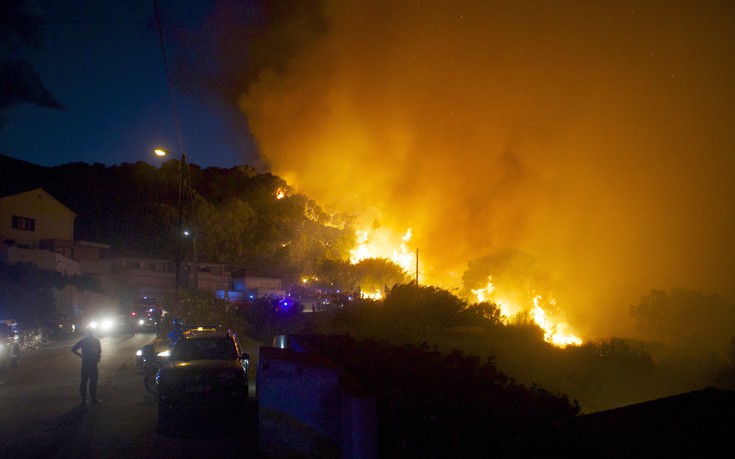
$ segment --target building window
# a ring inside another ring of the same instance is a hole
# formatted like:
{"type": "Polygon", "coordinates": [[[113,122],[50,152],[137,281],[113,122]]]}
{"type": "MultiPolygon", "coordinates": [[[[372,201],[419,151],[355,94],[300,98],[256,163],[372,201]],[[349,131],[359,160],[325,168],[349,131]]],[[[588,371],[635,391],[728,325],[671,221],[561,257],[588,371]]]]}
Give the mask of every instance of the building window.
{"type": "Polygon", "coordinates": [[[18,216],[12,216],[12,228],[22,230],[31,231],[35,231],[35,219],[22,217],[18,216]]]}

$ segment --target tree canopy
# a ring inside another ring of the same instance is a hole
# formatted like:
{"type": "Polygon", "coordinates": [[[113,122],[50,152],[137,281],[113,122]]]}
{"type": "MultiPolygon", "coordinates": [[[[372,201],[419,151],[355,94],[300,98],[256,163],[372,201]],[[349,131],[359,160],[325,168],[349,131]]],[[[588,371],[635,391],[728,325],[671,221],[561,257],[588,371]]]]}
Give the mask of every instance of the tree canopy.
{"type": "MultiPolygon", "coordinates": [[[[239,166],[231,168],[202,168],[195,164],[188,164],[183,176],[181,210],[182,226],[190,235],[182,243],[183,257],[193,257],[195,249],[200,260],[226,263],[236,271],[254,271],[293,280],[305,273],[318,273],[320,260],[346,260],[355,238],[348,216],[326,213],[314,200],[296,192],[281,178],[270,173],[259,173],[249,166],[239,166]]],[[[170,257],[176,252],[179,210],[180,163],[176,160],[167,161],[157,168],[144,162],[126,163],[110,166],[77,162],[51,167],[44,167],[8,160],[9,167],[0,172],[3,183],[2,192],[8,194],[36,187],[43,188],[77,214],[75,222],[75,240],[103,243],[118,251],[161,257],[170,257]]]]}
{"type": "Polygon", "coordinates": [[[653,290],[636,304],[631,306],[629,311],[641,338],[696,350],[715,351],[721,352],[727,342],[735,333],[735,305],[714,294],[710,295],[677,287],[669,291],[653,290]]]}

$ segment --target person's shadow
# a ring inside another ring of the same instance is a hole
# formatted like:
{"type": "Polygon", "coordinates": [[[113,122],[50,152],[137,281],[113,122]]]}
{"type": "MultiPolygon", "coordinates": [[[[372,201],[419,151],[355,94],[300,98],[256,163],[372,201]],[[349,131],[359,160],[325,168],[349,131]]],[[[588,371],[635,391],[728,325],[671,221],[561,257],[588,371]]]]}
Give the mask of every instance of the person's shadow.
{"type": "Polygon", "coordinates": [[[56,424],[59,426],[64,426],[73,425],[81,422],[84,415],[88,410],[92,409],[93,405],[87,404],[85,405],[79,405],[61,414],[56,420],[56,424]]]}

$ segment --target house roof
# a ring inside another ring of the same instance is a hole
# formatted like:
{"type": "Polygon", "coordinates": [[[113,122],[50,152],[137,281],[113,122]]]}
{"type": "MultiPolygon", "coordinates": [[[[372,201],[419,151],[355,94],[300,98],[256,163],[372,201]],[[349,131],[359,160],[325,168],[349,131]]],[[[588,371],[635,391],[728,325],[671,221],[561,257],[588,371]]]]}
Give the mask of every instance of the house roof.
{"type": "Polygon", "coordinates": [[[60,206],[66,209],[76,217],[78,215],[73,210],[68,207],[42,188],[33,188],[24,191],[6,195],[4,196],[0,196],[0,200],[5,199],[11,198],[13,197],[36,192],[41,193],[47,197],[54,201],[60,206]]]}
{"type": "Polygon", "coordinates": [[[735,449],[735,392],[709,387],[704,389],[581,416],[577,418],[569,430],[563,449],[569,448],[585,457],[665,457],[669,456],[684,457],[720,457],[727,450],[731,455],[735,449]]]}

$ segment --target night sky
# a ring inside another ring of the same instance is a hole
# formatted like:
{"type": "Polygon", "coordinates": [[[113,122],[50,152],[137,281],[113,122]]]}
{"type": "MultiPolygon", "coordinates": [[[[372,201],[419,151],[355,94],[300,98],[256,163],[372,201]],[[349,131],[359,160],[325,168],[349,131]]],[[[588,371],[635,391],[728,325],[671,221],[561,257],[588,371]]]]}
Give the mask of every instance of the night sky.
{"type": "MultiPolygon", "coordinates": [[[[425,281],[442,285],[457,282],[469,259],[513,248],[531,254],[548,277],[571,293],[563,306],[576,328],[589,333],[614,333],[624,326],[629,306],[652,289],[688,288],[735,299],[735,48],[735,3],[728,1],[438,1],[352,0],[244,2],[233,1],[183,2],[160,0],[181,118],[184,147],[192,162],[208,165],[250,164],[273,171],[324,206],[359,213],[366,228],[386,229],[399,237],[412,228],[412,247],[422,248],[425,281]]],[[[114,163],[143,160],[156,164],[148,153],[154,144],[178,148],[151,1],[131,7],[112,2],[43,2],[47,49],[19,48],[65,111],[28,104],[3,106],[0,152],[46,166],[71,161],[114,163]]]]}
{"type": "MultiPolygon", "coordinates": [[[[177,152],[181,149],[177,136],[155,16],[154,1],[108,1],[81,2],[73,0],[26,1],[10,0],[0,5],[0,62],[12,63],[3,67],[3,93],[7,93],[0,106],[0,153],[34,163],[49,166],[75,161],[98,162],[109,165],[143,160],[158,165],[151,149],[161,147],[177,152]],[[49,93],[42,95],[33,74],[38,77],[49,93]],[[49,94],[57,104],[47,103],[49,94]]],[[[159,10],[181,128],[183,148],[191,161],[206,166],[231,167],[242,163],[262,167],[250,137],[244,117],[190,85],[188,68],[201,59],[195,47],[202,24],[214,7],[214,1],[187,2],[159,0],[159,10]]]]}

